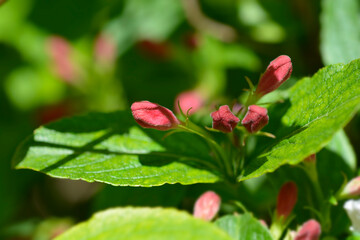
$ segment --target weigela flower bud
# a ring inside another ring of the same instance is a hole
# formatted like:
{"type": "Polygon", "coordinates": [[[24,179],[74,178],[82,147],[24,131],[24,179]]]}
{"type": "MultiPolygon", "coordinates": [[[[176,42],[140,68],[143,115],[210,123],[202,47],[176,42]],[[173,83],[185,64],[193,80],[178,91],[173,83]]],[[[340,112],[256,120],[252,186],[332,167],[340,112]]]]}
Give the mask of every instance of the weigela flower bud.
{"type": "Polygon", "coordinates": [[[180,110],[178,104],[179,102],[182,111],[186,114],[189,109],[191,108],[190,112],[189,110],[189,115],[190,115],[195,112],[203,106],[204,102],[203,98],[198,92],[194,91],[186,91],[181,93],[176,97],[175,102],[175,111],[180,114],[180,110]]]}
{"type": "Polygon", "coordinates": [[[145,128],[151,128],[159,130],[169,130],[176,127],[181,123],[176,117],[172,111],[164,107],[157,104],[146,101],[142,101],[140,102],[136,102],[132,104],[131,108],[132,114],[136,122],[141,126],[145,128]]]}
{"type": "Polygon", "coordinates": [[[103,33],[96,38],[94,51],[95,49],[95,57],[98,62],[102,64],[112,64],[115,60],[116,58],[117,48],[116,44],[112,38],[112,37],[103,33]]]}
{"type": "Polygon", "coordinates": [[[315,220],[312,219],[304,223],[296,235],[294,239],[295,240],[318,240],[320,236],[321,232],[321,227],[319,223],[315,220]]]}
{"type": "Polygon", "coordinates": [[[360,195],[360,176],[357,177],[353,179],[349,182],[347,184],[343,190],[341,194],[343,196],[347,196],[352,197],[360,195]]]}
{"type": "Polygon", "coordinates": [[[213,128],[223,132],[226,133],[232,132],[240,120],[231,112],[229,106],[225,105],[224,105],[219,108],[219,110],[211,113],[211,116],[213,120],[212,126],[213,128]]]}
{"type": "Polygon", "coordinates": [[[289,79],[292,72],[292,65],[290,57],[289,57],[285,55],[281,55],[272,61],[267,68],[260,80],[256,90],[255,95],[260,96],[260,97],[268,93],[273,91],[279,87],[282,83],[289,79]]]}
{"type": "Polygon", "coordinates": [[[291,181],[291,182],[284,183],[280,190],[277,199],[277,217],[279,218],[282,216],[284,219],[288,217],[292,211],[297,201],[297,197],[298,191],[297,187],[295,183],[291,181]]]}
{"type": "Polygon", "coordinates": [[[360,213],[360,199],[358,200],[349,200],[345,202],[344,207],[352,223],[352,228],[351,226],[350,230],[358,232],[360,232],[360,217],[359,219],[360,213]]]}
{"type": "Polygon", "coordinates": [[[248,111],[243,119],[241,123],[250,133],[254,133],[260,130],[266,125],[268,124],[269,118],[267,114],[267,109],[256,105],[251,105],[248,107],[248,111]]]}
{"type": "Polygon", "coordinates": [[[202,219],[207,221],[211,221],[215,216],[219,210],[221,202],[221,198],[214,192],[212,191],[208,191],[204,193],[197,199],[197,200],[194,206],[194,211],[193,213],[194,217],[202,219]]]}

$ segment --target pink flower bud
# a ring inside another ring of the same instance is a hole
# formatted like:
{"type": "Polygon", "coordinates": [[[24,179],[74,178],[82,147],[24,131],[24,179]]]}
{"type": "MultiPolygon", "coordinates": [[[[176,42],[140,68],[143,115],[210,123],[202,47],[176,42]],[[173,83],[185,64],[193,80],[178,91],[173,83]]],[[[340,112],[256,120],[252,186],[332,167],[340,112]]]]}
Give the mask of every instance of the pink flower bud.
{"type": "Polygon", "coordinates": [[[189,115],[190,115],[195,112],[203,106],[204,102],[204,101],[201,95],[195,91],[188,91],[180,93],[176,98],[175,103],[175,111],[180,114],[180,110],[178,104],[179,103],[182,110],[185,113],[185,115],[190,108],[192,109],[189,111],[189,115]]]}
{"type": "Polygon", "coordinates": [[[303,224],[302,226],[295,237],[294,240],[318,240],[320,236],[321,232],[321,227],[319,223],[315,220],[311,219],[303,224]]]}
{"type": "Polygon", "coordinates": [[[268,124],[269,118],[267,114],[267,109],[256,105],[251,105],[248,107],[248,111],[243,119],[241,123],[250,133],[254,133],[260,130],[266,125],[268,124]]]}
{"type": "Polygon", "coordinates": [[[212,191],[208,191],[204,193],[203,193],[197,200],[194,206],[194,210],[193,214],[195,218],[199,218],[207,221],[211,221],[215,216],[219,210],[221,202],[221,198],[214,192],[212,191]]]}
{"type": "Polygon", "coordinates": [[[72,48],[69,42],[65,39],[61,37],[57,36],[51,36],[47,41],[47,45],[48,49],[47,50],[51,58],[57,75],[63,79],[67,82],[73,82],[78,76],[78,72],[75,66],[72,61],[71,56],[72,48]]]}
{"type": "Polygon", "coordinates": [[[232,132],[240,120],[230,111],[229,106],[225,105],[224,105],[219,108],[219,110],[211,113],[211,116],[213,120],[212,127],[225,133],[227,133],[232,132]]]}
{"type": "Polygon", "coordinates": [[[176,127],[181,123],[176,117],[171,110],[157,104],[146,101],[142,101],[140,102],[136,102],[131,105],[132,114],[136,122],[141,126],[145,128],[151,128],[164,131],[169,130],[176,127]]]}
{"type": "Polygon", "coordinates": [[[296,184],[293,182],[286,182],[281,188],[278,195],[277,202],[277,217],[279,218],[282,216],[284,219],[288,217],[292,211],[297,201],[297,194],[298,192],[296,184]]]}
{"type": "Polygon", "coordinates": [[[97,61],[101,63],[112,63],[115,61],[117,48],[115,43],[111,37],[107,35],[103,34],[101,34],[96,38],[95,45],[95,56],[97,61]]]}
{"type": "Polygon", "coordinates": [[[316,161],[316,154],[312,154],[304,159],[304,162],[309,163],[315,163],[316,161]]]}
{"type": "Polygon", "coordinates": [[[341,194],[343,196],[347,196],[352,197],[360,195],[360,176],[357,177],[353,179],[349,182],[347,184],[343,190],[341,194]]]}
{"type": "Polygon", "coordinates": [[[267,68],[260,80],[255,93],[258,96],[262,96],[277,89],[280,85],[288,79],[289,79],[292,72],[292,65],[290,57],[289,57],[285,55],[281,55],[272,61],[267,68]]]}

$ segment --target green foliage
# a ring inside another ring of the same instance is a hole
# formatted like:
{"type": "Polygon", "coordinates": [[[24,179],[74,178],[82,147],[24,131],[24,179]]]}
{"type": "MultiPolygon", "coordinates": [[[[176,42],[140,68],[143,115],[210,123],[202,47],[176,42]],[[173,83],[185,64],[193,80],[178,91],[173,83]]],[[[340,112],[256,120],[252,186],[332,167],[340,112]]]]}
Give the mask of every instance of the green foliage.
{"type": "Polygon", "coordinates": [[[97,113],[66,119],[41,127],[20,147],[14,159],[17,164],[17,168],[29,168],[55,177],[104,182],[114,185],[133,186],[154,186],[166,183],[174,183],[191,184],[201,182],[214,182],[218,180],[218,176],[214,173],[201,169],[202,164],[212,164],[208,152],[208,147],[196,136],[184,133],[171,135],[163,140],[164,134],[155,130],[143,130],[135,122],[129,112],[116,112],[111,114],[97,113]]]}
{"type": "Polygon", "coordinates": [[[255,239],[260,240],[272,240],[270,233],[267,228],[262,225],[259,221],[253,217],[248,213],[241,215],[228,215],[218,219],[215,223],[217,225],[222,229],[228,233],[234,240],[251,240],[255,239]]]}
{"type": "Polygon", "coordinates": [[[311,154],[317,152],[329,142],[334,134],[347,123],[358,109],[360,101],[360,60],[356,60],[346,65],[341,64],[335,65],[331,65],[322,69],[311,78],[305,78],[298,82],[290,91],[290,107],[282,118],[282,133],[284,137],[280,138],[277,142],[261,155],[257,158],[252,160],[245,170],[242,180],[259,176],[267,172],[272,172],[280,166],[287,163],[294,164],[298,163],[311,154]]]}
{"type": "Polygon", "coordinates": [[[320,18],[322,26],[321,31],[321,41],[320,48],[322,55],[323,61],[326,65],[338,63],[347,63],[355,59],[360,57],[360,24],[359,17],[360,5],[358,0],[322,0],[322,14],[320,18]]]}
{"type": "Polygon", "coordinates": [[[192,217],[186,213],[171,209],[151,208],[116,208],[95,214],[91,219],[76,226],[57,238],[57,240],[66,239],[66,240],[77,239],[82,239],[86,240],[95,239],[104,239],[108,240],[115,239],[124,239],[128,240],[135,239],[183,239],[201,239],[228,240],[232,239],[228,235],[212,224],[192,217]]]}

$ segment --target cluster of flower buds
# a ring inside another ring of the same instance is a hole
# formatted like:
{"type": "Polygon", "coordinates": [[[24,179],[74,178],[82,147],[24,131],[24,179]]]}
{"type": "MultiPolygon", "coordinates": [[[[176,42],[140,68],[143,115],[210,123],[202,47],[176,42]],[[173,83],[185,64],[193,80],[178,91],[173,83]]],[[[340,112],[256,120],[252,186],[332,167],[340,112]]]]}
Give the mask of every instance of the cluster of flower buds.
{"type": "Polygon", "coordinates": [[[320,236],[321,232],[321,227],[319,223],[315,220],[314,219],[310,219],[302,225],[299,231],[297,232],[295,237],[294,240],[318,240],[320,236]]]}
{"type": "Polygon", "coordinates": [[[277,199],[277,205],[276,214],[277,218],[281,218],[285,220],[291,213],[297,201],[298,194],[298,190],[296,184],[291,181],[284,184],[283,184],[279,192],[277,199]]]}
{"type": "Polygon", "coordinates": [[[203,193],[197,200],[194,206],[194,209],[193,214],[195,218],[199,218],[208,221],[210,221],[215,217],[219,210],[221,202],[221,198],[215,192],[211,191],[206,191],[208,192],[203,193]]]}
{"type": "MultiPolygon", "coordinates": [[[[160,130],[169,130],[175,128],[180,122],[170,110],[157,104],[146,101],[136,102],[131,107],[134,118],[142,127],[148,128],[152,128],[160,130]]],[[[276,89],[285,81],[290,77],[292,70],[292,65],[291,60],[288,56],[282,55],[271,62],[263,76],[261,78],[258,86],[255,92],[255,95],[258,99],[264,95],[276,89]]],[[[269,120],[267,109],[256,105],[250,105],[246,114],[242,120],[241,123],[249,133],[253,134],[259,131],[268,124],[269,120]]],[[[240,120],[230,109],[228,105],[223,105],[218,110],[211,113],[212,121],[213,119],[212,126],[215,129],[225,133],[230,133],[235,129],[240,120]]],[[[179,105],[181,109],[187,113],[191,114],[203,106],[204,101],[201,95],[194,91],[189,91],[181,93],[177,96],[175,104],[175,109],[178,114],[180,112],[179,105]]],[[[146,48],[160,50],[159,46],[144,40],[141,45],[146,48]]],[[[237,109],[236,114],[240,112],[237,109]]]]}

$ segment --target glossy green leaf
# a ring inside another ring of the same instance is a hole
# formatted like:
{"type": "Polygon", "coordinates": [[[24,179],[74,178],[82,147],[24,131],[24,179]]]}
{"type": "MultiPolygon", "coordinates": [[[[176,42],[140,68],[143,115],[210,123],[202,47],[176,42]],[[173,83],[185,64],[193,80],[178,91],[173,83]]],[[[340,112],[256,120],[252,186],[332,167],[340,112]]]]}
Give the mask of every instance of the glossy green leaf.
{"type": "Polygon", "coordinates": [[[115,112],[113,113],[97,113],[65,119],[46,125],[35,130],[34,134],[20,146],[14,158],[16,168],[27,168],[42,172],[54,177],[73,179],[80,179],[91,182],[95,181],[108,183],[113,185],[132,186],[153,186],[171,183],[191,184],[200,182],[209,183],[217,181],[219,177],[208,169],[212,168],[212,159],[209,155],[209,148],[199,137],[185,133],[176,133],[164,139],[164,132],[139,127],[133,119],[130,112],[115,112]]]}
{"type": "Polygon", "coordinates": [[[259,176],[267,172],[271,172],[275,170],[280,166],[284,164],[297,164],[310,154],[317,152],[329,142],[335,133],[343,127],[348,122],[359,107],[360,101],[360,60],[356,60],[346,65],[341,64],[331,65],[322,69],[311,78],[305,78],[298,82],[290,91],[290,107],[282,118],[281,123],[282,136],[261,155],[251,161],[245,169],[244,175],[241,180],[259,176]]]}
{"type": "Polygon", "coordinates": [[[69,240],[87,240],[94,239],[99,240],[104,239],[108,240],[115,239],[124,239],[128,240],[135,239],[156,239],[160,240],[177,239],[197,239],[232,240],[229,236],[214,225],[199,219],[195,219],[187,213],[178,211],[173,209],[149,208],[116,208],[97,213],[89,220],[79,224],[63,234],[59,236],[56,240],[60,240],[64,239],[69,240]]]}
{"type": "Polygon", "coordinates": [[[360,9],[360,5],[358,0],[322,0],[321,29],[320,37],[321,36],[320,48],[324,64],[347,63],[355,59],[360,57],[360,17],[359,13],[360,9]]]}
{"type": "Polygon", "coordinates": [[[246,214],[234,216],[235,215],[228,215],[223,217],[219,219],[215,222],[218,226],[230,235],[233,239],[238,240],[251,240],[255,239],[260,240],[271,240],[273,239],[268,230],[256,219],[249,214],[247,212],[246,214]]]}

